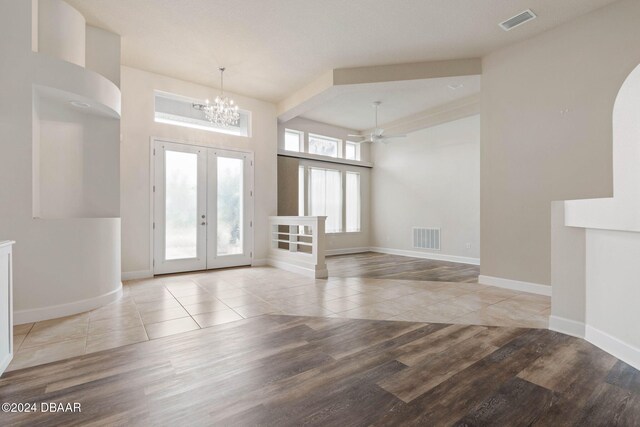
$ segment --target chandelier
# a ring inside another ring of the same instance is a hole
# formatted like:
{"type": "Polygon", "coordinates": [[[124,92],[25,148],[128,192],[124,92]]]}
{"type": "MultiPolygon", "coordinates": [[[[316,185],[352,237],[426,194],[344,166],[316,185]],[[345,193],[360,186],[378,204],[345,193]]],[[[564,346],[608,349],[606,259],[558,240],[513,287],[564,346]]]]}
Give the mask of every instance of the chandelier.
{"type": "Polygon", "coordinates": [[[225,70],[225,67],[219,67],[221,83],[221,90],[220,95],[216,97],[213,103],[210,103],[208,99],[204,104],[193,103],[193,108],[203,111],[207,120],[219,127],[237,126],[239,121],[240,115],[237,104],[236,106],[233,100],[226,96],[224,96],[223,83],[223,74],[225,70]]]}

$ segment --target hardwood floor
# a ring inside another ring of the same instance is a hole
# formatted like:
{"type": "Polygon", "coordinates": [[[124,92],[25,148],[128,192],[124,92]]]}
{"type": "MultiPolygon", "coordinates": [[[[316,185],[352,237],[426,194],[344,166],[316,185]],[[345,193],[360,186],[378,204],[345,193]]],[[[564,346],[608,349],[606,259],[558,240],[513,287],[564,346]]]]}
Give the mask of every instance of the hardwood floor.
{"type": "Polygon", "coordinates": [[[640,425],[640,372],[584,341],[548,330],[371,320],[266,315],[7,373],[0,380],[0,401],[11,402],[80,402],[82,413],[0,413],[1,425],[222,425],[229,426],[262,425],[278,426],[317,425],[327,426],[404,425],[550,425],[640,425]]]}
{"type": "Polygon", "coordinates": [[[358,254],[342,255],[327,257],[326,261],[330,277],[354,277],[411,280],[457,282],[463,282],[472,283],[477,282],[480,271],[479,266],[473,265],[408,257],[370,252],[358,254]]]}

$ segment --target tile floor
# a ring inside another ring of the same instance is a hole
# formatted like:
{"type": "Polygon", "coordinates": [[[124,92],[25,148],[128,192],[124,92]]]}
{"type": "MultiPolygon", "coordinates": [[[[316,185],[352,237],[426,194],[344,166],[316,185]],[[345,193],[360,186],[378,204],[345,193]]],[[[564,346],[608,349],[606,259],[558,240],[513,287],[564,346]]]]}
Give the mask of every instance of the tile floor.
{"type": "Polygon", "coordinates": [[[119,301],[93,311],[64,318],[16,326],[14,334],[16,352],[9,371],[112,348],[270,313],[306,316],[322,316],[364,319],[395,320],[546,328],[550,307],[550,298],[471,283],[460,283],[358,278],[330,278],[326,280],[316,280],[270,267],[257,267],[165,276],[152,279],[125,282],[124,297],[119,301]]]}

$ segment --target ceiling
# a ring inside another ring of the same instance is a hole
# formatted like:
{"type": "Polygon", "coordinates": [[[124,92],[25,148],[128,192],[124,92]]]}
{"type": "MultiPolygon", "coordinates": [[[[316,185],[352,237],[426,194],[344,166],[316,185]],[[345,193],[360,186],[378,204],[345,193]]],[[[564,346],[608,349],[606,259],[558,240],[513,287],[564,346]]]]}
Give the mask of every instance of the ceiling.
{"type": "Polygon", "coordinates": [[[480,76],[465,76],[420,80],[400,81],[384,83],[357,85],[325,102],[320,106],[304,113],[301,117],[342,127],[361,131],[374,128],[374,110],[372,106],[374,101],[382,101],[379,110],[379,124],[389,123],[408,116],[479,93],[480,89],[480,76]],[[451,84],[455,89],[449,88],[451,84]]]}
{"type": "Polygon", "coordinates": [[[66,0],[86,16],[88,23],[122,35],[123,64],[214,87],[218,86],[217,66],[226,65],[225,85],[230,91],[273,102],[279,101],[330,69],[337,68],[449,59],[481,56],[500,47],[527,38],[615,0],[347,0],[107,0],[66,0]],[[497,24],[528,8],[538,14],[538,19],[508,32],[502,31],[497,24]]]}

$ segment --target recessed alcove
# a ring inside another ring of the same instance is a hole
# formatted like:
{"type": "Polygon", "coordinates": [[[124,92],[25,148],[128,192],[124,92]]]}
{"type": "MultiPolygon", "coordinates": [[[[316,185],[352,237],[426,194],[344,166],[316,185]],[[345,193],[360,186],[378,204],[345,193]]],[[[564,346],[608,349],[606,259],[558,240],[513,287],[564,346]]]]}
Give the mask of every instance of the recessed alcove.
{"type": "Polygon", "coordinates": [[[15,194],[0,227],[4,235],[17,242],[14,260],[14,321],[18,324],[68,315],[92,309],[116,300],[121,295],[120,176],[120,37],[107,31],[87,26],[83,16],[63,0],[12,1],[7,11],[14,19],[2,21],[18,42],[5,44],[6,62],[16,71],[4,83],[7,112],[17,112],[11,119],[2,122],[10,137],[3,141],[3,155],[12,160],[5,163],[14,184],[9,187],[15,194]],[[25,52],[30,43],[31,51],[25,52]]]}
{"type": "Polygon", "coordinates": [[[86,99],[75,94],[51,88],[35,86],[34,91],[33,180],[34,202],[33,216],[37,218],[106,218],[119,216],[119,119],[116,114],[96,100],[86,99]]]}

